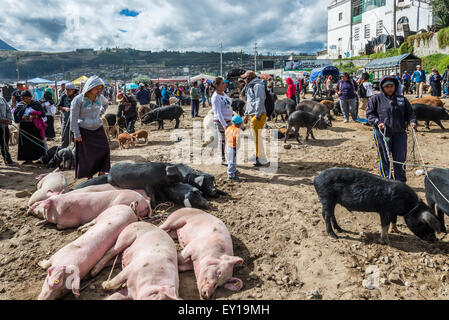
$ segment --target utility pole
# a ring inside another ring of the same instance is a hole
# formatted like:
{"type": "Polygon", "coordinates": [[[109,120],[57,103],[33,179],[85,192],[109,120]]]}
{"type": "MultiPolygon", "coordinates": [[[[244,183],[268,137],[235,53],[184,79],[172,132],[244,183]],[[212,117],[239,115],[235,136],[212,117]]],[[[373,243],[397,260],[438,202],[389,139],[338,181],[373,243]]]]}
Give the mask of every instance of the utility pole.
{"type": "Polygon", "coordinates": [[[240,63],[240,67],[243,68],[243,50],[241,50],[241,56],[240,63]]]}
{"type": "Polygon", "coordinates": [[[18,83],[20,81],[20,77],[19,62],[19,57],[20,56],[16,55],[16,63],[17,79],[18,83]]]}
{"type": "Polygon", "coordinates": [[[396,14],[396,0],[393,0],[393,20],[394,40],[394,48],[397,48],[397,31],[396,14]]]}
{"type": "Polygon", "coordinates": [[[254,44],[254,72],[257,72],[257,41],[255,41],[254,44]]]}
{"type": "Polygon", "coordinates": [[[220,46],[220,77],[223,77],[223,46],[221,41],[220,46]]]}
{"type": "Polygon", "coordinates": [[[420,0],[418,0],[417,16],[417,26],[416,30],[418,33],[420,29],[419,28],[420,12],[420,8],[421,4],[420,0]]]}

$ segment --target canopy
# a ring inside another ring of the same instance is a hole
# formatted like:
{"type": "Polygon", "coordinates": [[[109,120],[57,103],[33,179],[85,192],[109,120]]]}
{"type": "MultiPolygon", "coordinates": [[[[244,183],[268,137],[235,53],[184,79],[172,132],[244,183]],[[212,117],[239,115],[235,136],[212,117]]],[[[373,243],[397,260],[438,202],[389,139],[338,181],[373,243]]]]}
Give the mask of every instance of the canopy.
{"type": "Polygon", "coordinates": [[[190,78],[190,80],[194,82],[199,80],[204,79],[213,81],[218,77],[202,74],[200,74],[194,77],[190,78]]]}
{"type": "Polygon", "coordinates": [[[415,59],[420,60],[419,58],[412,54],[408,53],[406,54],[384,58],[372,60],[368,63],[365,65],[365,69],[371,69],[382,68],[395,67],[400,65],[403,60],[408,59],[415,59]]]}
{"type": "Polygon", "coordinates": [[[83,75],[83,76],[80,77],[72,82],[72,83],[76,85],[80,85],[85,82],[89,79],[88,77],[83,75]]]}
{"type": "Polygon", "coordinates": [[[128,90],[138,89],[140,87],[137,84],[133,83],[128,83],[125,85],[125,89],[128,90]]]}
{"type": "Polygon", "coordinates": [[[62,86],[61,85],[69,83],[69,81],[63,80],[62,81],[58,81],[57,84],[58,86],[62,86]]]}
{"type": "Polygon", "coordinates": [[[55,82],[48,80],[40,78],[34,78],[26,81],[28,82],[26,83],[33,84],[50,84],[55,82]]]}
{"type": "Polygon", "coordinates": [[[335,79],[339,79],[340,77],[340,73],[339,69],[333,66],[325,66],[325,67],[314,69],[311,71],[310,78],[310,83],[312,83],[318,76],[322,76],[326,77],[330,75],[335,79]]]}

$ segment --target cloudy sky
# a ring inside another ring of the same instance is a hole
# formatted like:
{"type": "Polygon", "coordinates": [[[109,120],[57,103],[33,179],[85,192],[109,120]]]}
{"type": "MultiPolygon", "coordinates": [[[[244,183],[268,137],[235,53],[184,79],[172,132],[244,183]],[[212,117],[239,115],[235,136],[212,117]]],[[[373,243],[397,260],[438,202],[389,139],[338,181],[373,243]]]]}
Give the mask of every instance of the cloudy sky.
{"type": "Polygon", "coordinates": [[[97,49],[109,47],[132,48],[157,51],[165,50],[219,51],[219,43],[222,42],[224,51],[244,50],[251,53],[256,39],[258,43],[259,52],[314,52],[323,48],[327,40],[327,6],[331,0],[162,0],[116,0],[112,1],[96,0],[1,0],[0,25],[0,39],[20,50],[37,51],[69,51],[79,48],[93,48],[97,49]]]}

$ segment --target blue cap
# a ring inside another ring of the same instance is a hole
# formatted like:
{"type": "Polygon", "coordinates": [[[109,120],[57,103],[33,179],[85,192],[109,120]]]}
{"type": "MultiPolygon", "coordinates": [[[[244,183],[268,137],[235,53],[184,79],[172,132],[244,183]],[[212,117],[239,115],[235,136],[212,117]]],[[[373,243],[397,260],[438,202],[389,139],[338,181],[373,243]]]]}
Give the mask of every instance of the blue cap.
{"type": "Polygon", "coordinates": [[[242,120],[241,116],[237,115],[232,118],[232,122],[235,124],[239,124],[243,123],[243,118],[242,120]]]}

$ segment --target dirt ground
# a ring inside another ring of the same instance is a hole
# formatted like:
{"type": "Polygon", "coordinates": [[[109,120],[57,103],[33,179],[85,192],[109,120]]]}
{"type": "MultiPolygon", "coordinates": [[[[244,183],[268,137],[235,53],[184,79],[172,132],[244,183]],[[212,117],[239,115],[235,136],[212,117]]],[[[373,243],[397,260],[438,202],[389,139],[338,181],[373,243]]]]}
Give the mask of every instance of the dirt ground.
{"type": "MultiPolygon", "coordinates": [[[[376,213],[349,212],[337,205],[336,216],[342,228],[351,231],[335,241],[326,234],[320,205],[312,184],[313,178],[324,169],[336,166],[357,168],[377,174],[378,162],[370,128],[354,122],[345,124],[339,116],[330,130],[315,132],[317,140],[301,145],[291,139],[291,150],[284,149],[281,140],[278,147],[279,167],[275,174],[263,173],[247,162],[239,166],[241,183],[226,182],[226,168],[218,164],[204,164],[191,166],[215,175],[219,186],[230,194],[212,202],[214,208],[209,212],[223,220],[232,235],[235,255],[244,258],[244,265],[234,268],[234,275],[244,281],[244,288],[236,294],[219,287],[215,299],[448,299],[449,290],[449,237],[435,244],[427,243],[413,236],[399,216],[398,227],[403,234],[390,234],[390,246],[380,245],[380,219],[376,213]],[[363,284],[370,266],[376,266],[380,289],[368,290],[363,284]]],[[[36,226],[37,218],[26,215],[28,197],[23,191],[35,192],[35,176],[50,171],[38,165],[21,166],[17,168],[6,168],[1,164],[0,171],[0,299],[35,299],[40,292],[46,273],[36,264],[78,237],[75,230],[58,231],[52,226],[36,226]]],[[[165,130],[157,132],[155,123],[144,127],[150,131],[149,142],[128,150],[117,150],[117,142],[112,142],[111,161],[169,161],[170,152],[178,142],[169,139],[175,124],[166,122],[165,130]]],[[[449,168],[449,133],[432,124],[429,132],[422,127],[418,137],[426,163],[449,168]]],[[[80,299],[101,299],[111,294],[102,290],[101,283],[107,279],[112,268],[108,267],[94,279],[84,279],[80,299]]],[[[180,278],[180,296],[184,299],[199,299],[193,272],[184,272],[180,278]]],[[[409,183],[424,200],[424,176],[415,176],[415,169],[410,168],[407,172],[409,183]]],[[[186,116],[181,121],[181,128],[191,129],[190,107],[186,107],[186,116]]],[[[71,187],[78,185],[73,170],[64,172],[71,187]]],[[[279,128],[284,124],[269,122],[269,128],[279,128]]],[[[13,159],[17,159],[17,146],[12,146],[13,159]]],[[[59,133],[60,124],[58,115],[55,120],[59,133]]],[[[119,273],[120,266],[116,266],[112,275],[119,273]]],[[[209,109],[201,109],[202,118],[209,109]]],[[[56,145],[58,141],[48,143],[56,145]]]]}

